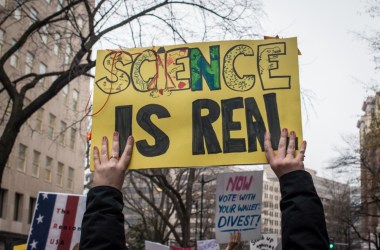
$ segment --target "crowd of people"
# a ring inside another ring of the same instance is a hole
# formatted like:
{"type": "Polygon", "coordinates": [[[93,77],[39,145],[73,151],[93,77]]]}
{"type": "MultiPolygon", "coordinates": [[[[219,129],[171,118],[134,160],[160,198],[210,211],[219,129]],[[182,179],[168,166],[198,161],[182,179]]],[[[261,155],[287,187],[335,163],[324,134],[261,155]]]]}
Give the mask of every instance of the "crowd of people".
{"type": "MultiPolygon", "coordinates": [[[[265,154],[272,169],[278,178],[280,183],[281,196],[280,207],[282,215],[282,249],[287,250],[298,249],[309,249],[321,250],[328,249],[329,240],[326,227],[323,207],[315,189],[311,175],[305,171],[303,162],[307,145],[305,140],[300,145],[298,153],[296,151],[296,135],[294,131],[289,131],[285,128],[282,129],[277,152],[273,150],[270,133],[266,131],[265,138],[265,154]]],[[[123,153],[119,157],[119,132],[114,132],[111,149],[109,154],[109,142],[107,137],[103,137],[100,149],[95,146],[93,150],[94,161],[93,185],[87,196],[86,211],[83,218],[80,246],[81,250],[111,249],[115,250],[126,249],[123,208],[123,197],[121,191],[127,169],[132,156],[134,138],[129,136],[123,153]]],[[[232,233],[226,250],[232,250],[240,241],[240,232],[232,233]]]]}

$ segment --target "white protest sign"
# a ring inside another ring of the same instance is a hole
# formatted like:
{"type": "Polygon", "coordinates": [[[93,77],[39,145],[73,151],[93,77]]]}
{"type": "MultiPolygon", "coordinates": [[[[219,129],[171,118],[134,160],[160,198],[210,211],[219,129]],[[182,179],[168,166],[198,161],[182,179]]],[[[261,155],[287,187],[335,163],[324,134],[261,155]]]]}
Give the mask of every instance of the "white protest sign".
{"type": "Polygon", "coordinates": [[[220,250],[220,248],[215,239],[210,239],[212,240],[205,240],[197,241],[197,249],[200,250],[220,250]]]}
{"type": "Polygon", "coordinates": [[[169,250],[169,246],[163,245],[159,243],[149,241],[145,241],[145,250],[169,250]]]}
{"type": "Polygon", "coordinates": [[[86,196],[84,195],[69,194],[49,192],[39,192],[36,204],[26,247],[27,250],[34,250],[47,249],[51,250],[62,249],[73,249],[79,246],[79,243],[81,235],[81,226],[83,217],[86,207],[86,196]]]}
{"type": "Polygon", "coordinates": [[[261,234],[261,213],[262,193],[263,171],[254,171],[250,172],[239,172],[219,174],[217,177],[216,204],[216,218],[215,222],[216,232],[216,239],[218,243],[227,243],[229,240],[231,232],[237,231],[241,231],[241,241],[246,241],[260,238],[261,234]]]}
{"type": "Polygon", "coordinates": [[[250,246],[250,250],[275,250],[278,244],[277,241],[277,235],[275,234],[263,234],[261,238],[262,239],[252,240],[251,239],[250,246]]]}

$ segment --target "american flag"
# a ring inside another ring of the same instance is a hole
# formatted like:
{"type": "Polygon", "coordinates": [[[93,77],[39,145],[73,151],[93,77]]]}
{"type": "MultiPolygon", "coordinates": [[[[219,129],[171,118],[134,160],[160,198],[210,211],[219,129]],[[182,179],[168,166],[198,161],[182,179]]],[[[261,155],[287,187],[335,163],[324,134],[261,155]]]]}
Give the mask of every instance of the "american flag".
{"type": "Polygon", "coordinates": [[[76,195],[57,193],[39,192],[27,243],[27,250],[41,250],[45,249],[58,250],[66,250],[79,249],[79,243],[81,231],[81,225],[86,203],[86,196],[82,195],[76,195]]]}

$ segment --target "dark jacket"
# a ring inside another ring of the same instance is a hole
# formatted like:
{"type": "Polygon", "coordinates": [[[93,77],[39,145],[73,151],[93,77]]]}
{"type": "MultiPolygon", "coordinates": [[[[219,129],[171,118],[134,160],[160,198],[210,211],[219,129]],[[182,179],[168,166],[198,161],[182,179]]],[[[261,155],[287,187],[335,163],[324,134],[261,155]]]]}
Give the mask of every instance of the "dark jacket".
{"type": "Polygon", "coordinates": [[[87,195],[86,210],[83,219],[81,233],[80,250],[101,250],[117,250],[126,249],[125,233],[124,226],[124,217],[122,212],[123,208],[123,200],[122,193],[116,188],[105,186],[99,186],[91,189],[87,195]]]}
{"type": "Polygon", "coordinates": [[[323,207],[315,189],[311,175],[307,171],[299,170],[283,175],[280,179],[280,186],[282,198],[280,204],[282,215],[282,250],[323,250],[328,249],[328,245],[329,241],[326,226],[323,207]]]}
{"type": "MultiPolygon", "coordinates": [[[[310,174],[305,171],[295,171],[285,175],[280,178],[280,185],[282,197],[280,204],[282,215],[282,250],[321,250],[328,249],[328,239],[323,208],[322,204],[317,194],[310,174]]],[[[89,249],[93,250],[108,249],[113,250],[126,249],[125,241],[124,218],[122,213],[123,205],[122,195],[120,191],[111,187],[100,186],[91,189],[88,194],[86,208],[82,224],[81,235],[80,250],[85,250],[89,249]]]]}

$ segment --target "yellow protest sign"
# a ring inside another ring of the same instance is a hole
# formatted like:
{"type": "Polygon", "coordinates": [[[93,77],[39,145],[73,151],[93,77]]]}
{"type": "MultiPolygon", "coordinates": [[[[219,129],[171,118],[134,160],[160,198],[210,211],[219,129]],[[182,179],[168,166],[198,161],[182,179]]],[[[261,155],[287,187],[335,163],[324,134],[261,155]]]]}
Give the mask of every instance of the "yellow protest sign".
{"type": "Polygon", "coordinates": [[[271,131],[273,148],[277,148],[281,128],[286,127],[295,131],[298,136],[298,142],[302,142],[302,132],[300,102],[300,90],[298,70],[298,51],[296,38],[283,39],[228,41],[200,43],[124,50],[100,50],[97,55],[93,105],[92,144],[100,145],[102,136],[106,135],[111,140],[114,131],[119,131],[121,142],[121,149],[123,149],[128,135],[132,134],[136,140],[130,169],[205,166],[266,163],[264,151],[264,134],[266,130],[271,131]]]}
{"type": "Polygon", "coordinates": [[[13,250],[25,250],[26,248],[26,244],[21,244],[23,245],[17,245],[13,246],[13,250]]]}

